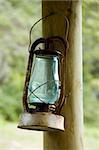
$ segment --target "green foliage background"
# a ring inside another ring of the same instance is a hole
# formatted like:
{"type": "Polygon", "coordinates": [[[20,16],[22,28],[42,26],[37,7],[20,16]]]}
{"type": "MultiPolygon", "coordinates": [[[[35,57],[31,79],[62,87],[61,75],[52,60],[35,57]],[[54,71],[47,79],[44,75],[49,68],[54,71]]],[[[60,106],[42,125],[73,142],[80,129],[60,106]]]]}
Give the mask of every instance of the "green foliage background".
{"type": "Polygon", "coordinates": [[[83,2],[83,52],[84,56],[83,54],[84,74],[84,110],[85,122],[90,124],[93,125],[97,126],[99,121],[99,22],[98,24],[99,19],[99,15],[98,11],[99,9],[99,5],[98,1],[85,1],[87,2],[83,2]]]}
{"type": "MultiPolygon", "coordinates": [[[[39,1],[35,1],[23,0],[0,0],[0,118],[2,118],[9,121],[14,121],[18,120],[19,115],[22,110],[22,100],[21,102],[23,89],[25,74],[26,66],[28,55],[28,36],[30,28],[37,19],[40,18],[41,14],[41,5],[39,1]]],[[[33,39],[33,41],[35,37],[36,39],[40,32],[40,27],[39,29],[35,28],[35,32],[32,34],[34,35],[33,39]]]]}
{"type": "MultiPolygon", "coordinates": [[[[0,118],[2,118],[9,121],[14,121],[18,120],[19,114],[21,113],[22,109],[22,101],[21,103],[24,81],[25,73],[28,54],[28,36],[29,30],[32,25],[36,20],[40,18],[41,14],[41,5],[39,1],[19,0],[0,0],[0,118]]],[[[93,1],[85,1],[87,2],[83,2],[83,52],[84,76],[84,110],[85,122],[89,124],[95,125],[97,126],[98,125],[99,117],[99,81],[99,22],[98,24],[99,18],[99,13],[97,13],[99,9],[99,5],[97,2],[93,1]]],[[[38,37],[40,32],[40,28],[36,28],[34,34],[33,40],[38,37]]]]}

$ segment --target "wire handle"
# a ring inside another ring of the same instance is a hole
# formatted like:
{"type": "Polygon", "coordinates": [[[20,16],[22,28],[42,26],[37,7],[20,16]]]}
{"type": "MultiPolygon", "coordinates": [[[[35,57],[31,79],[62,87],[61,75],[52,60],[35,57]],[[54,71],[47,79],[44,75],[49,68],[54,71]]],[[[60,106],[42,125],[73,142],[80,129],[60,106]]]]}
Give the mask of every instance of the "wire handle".
{"type": "Polygon", "coordinates": [[[62,12],[51,12],[51,13],[41,18],[37,21],[36,21],[32,27],[31,28],[29,34],[29,44],[28,51],[30,51],[31,43],[31,36],[33,28],[42,20],[46,19],[51,16],[56,15],[62,15],[64,18],[66,23],[65,30],[65,40],[67,41],[68,32],[69,28],[69,22],[68,18],[64,15],[63,14],[62,12]],[[67,31],[66,29],[67,26],[67,31]]]}

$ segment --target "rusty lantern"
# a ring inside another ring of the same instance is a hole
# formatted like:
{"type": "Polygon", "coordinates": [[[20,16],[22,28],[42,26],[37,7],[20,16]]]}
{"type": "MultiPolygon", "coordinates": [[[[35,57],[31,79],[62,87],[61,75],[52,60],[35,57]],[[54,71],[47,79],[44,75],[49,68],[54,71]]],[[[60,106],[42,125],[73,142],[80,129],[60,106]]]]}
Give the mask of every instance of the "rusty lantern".
{"type": "Polygon", "coordinates": [[[66,96],[65,93],[65,86],[64,69],[66,61],[64,57],[66,54],[67,45],[67,41],[63,38],[58,36],[51,36],[53,37],[41,38],[37,39],[34,43],[30,44],[29,53],[29,57],[26,75],[24,90],[23,95],[23,103],[24,111],[22,115],[21,116],[20,121],[18,127],[24,129],[38,130],[47,131],[64,130],[64,118],[60,113],[62,107],[65,101],[66,96]],[[55,49],[55,43],[56,43],[60,44],[62,48],[60,49],[55,49]],[[39,47],[42,43],[43,47],[43,48],[39,47]]]}

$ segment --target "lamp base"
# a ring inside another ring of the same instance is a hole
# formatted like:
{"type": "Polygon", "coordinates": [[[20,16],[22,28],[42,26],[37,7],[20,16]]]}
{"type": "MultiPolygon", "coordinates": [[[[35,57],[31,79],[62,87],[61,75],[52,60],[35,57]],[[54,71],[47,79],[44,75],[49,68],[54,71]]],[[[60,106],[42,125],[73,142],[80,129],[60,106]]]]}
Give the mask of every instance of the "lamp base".
{"type": "Polygon", "coordinates": [[[53,114],[48,112],[37,112],[33,114],[32,114],[25,112],[21,115],[20,123],[19,121],[18,129],[19,128],[32,130],[45,131],[56,131],[54,130],[58,131],[59,130],[64,131],[64,117],[60,115],[53,114]]]}

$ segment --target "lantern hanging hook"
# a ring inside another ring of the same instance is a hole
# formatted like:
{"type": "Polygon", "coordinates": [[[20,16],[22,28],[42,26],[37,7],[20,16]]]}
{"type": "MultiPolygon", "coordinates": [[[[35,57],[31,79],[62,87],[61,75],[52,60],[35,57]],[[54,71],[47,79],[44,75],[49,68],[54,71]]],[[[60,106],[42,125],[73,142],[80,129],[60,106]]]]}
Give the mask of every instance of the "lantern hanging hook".
{"type": "Polygon", "coordinates": [[[30,30],[29,35],[29,44],[28,51],[30,51],[31,43],[31,36],[33,28],[42,20],[46,19],[51,16],[56,15],[62,15],[64,18],[66,23],[65,30],[65,35],[64,39],[66,40],[67,44],[67,50],[69,46],[69,42],[68,44],[67,40],[69,28],[69,21],[67,17],[61,12],[51,12],[51,13],[41,18],[33,24],[30,30]]]}

